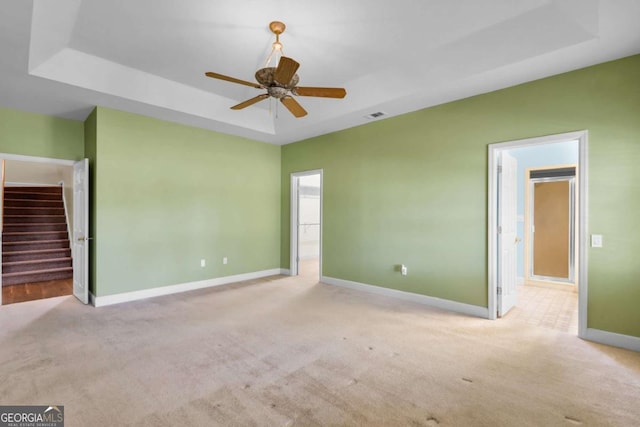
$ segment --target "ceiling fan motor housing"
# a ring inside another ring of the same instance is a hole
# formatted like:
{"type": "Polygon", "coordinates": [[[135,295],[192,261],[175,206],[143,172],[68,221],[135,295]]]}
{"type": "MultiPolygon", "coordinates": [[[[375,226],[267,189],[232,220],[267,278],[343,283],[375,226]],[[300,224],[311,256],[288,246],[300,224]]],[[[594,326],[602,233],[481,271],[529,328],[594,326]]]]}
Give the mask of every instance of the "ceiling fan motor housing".
{"type": "Polygon", "coordinates": [[[287,95],[289,91],[289,89],[277,86],[272,86],[267,88],[267,91],[270,96],[275,98],[280,99],[287,95]]]}
{"type": "Polygon", "coordinates": [[[270,96],[275,98],[280,99],[287,95],[289,91],[297,85],[299,78],[296,73],[287,84],[282,84],[274,80],[274,77],[276,69],[275,67],[266,67],[257,71],[255,75],[256,80],[265,88],[270,96]]]}

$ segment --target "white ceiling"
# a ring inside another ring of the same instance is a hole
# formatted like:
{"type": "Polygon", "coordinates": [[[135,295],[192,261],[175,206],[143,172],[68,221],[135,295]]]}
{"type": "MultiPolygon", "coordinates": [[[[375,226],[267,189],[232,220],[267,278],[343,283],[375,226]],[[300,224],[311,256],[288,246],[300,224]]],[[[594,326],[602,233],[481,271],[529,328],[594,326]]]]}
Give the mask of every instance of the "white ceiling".
{"type": "Polygon", "coordinates": [[[94,106],[99,105],[277,144],[284,144],[369,122],[365,115],[382,110],[388,117],[610,60],[640,53],[640,0],[404,0],[384,1],[362,0],[328,0],[308,2],[297,0],[253,0],[237,1],[195,0],[4,0],[0,20],[0,106],[84,121],[94,106]],[[264,91],[203,76],[206,70],[250,81],[265,61],[274,38],[267,25],[274,20],[284,21],[288,27],[281,37],[285,54],[300,62],[300,86],[346,87],[347,97],[340,99],[298,97],[309,116],[295,120],[285,108],[267,100],[238,112],[228,108],[264,91]]]}

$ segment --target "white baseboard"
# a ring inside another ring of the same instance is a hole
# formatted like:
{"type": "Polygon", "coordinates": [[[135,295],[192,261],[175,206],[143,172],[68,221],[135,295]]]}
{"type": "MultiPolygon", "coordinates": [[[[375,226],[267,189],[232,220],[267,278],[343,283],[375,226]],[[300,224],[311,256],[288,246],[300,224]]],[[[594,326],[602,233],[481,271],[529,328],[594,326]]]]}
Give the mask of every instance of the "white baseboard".
{"type": "Polygon", "coordinates": [[[281,268],[280,270],[280,274],[283,275],[291,276],[291,272],[290,269],[285,269],[281,268]]]}
{"type": "Polygon", "coordinates": [[[372,285],[330,277],[322,276],[320,281],[327,284],[373,293],[384,296],[423,304],[429,306],[447,310],[482,318],[489,318],[488,308],[429,296],[418,294],[372,285]]]}
{"type": "Polygon", "coordinates": [[[637,337],[599,330],[597,329],[587,328],[586,333],[583,338],[587,340],[599,343],[622,348],[634,351],[640,352],[640,337],[637,337]]]}
{"type": "Polygon", "coordinates": [[[277,268],[275,269],[265,270],[254,272],[222,277],[187,283],[166,286],[105,296],[95,296],[90,292],[90,302],[96,307],[100,307],[148,298],[178,293],[217,286],[275,275],[283,274],[284,269],[277,268]]]}

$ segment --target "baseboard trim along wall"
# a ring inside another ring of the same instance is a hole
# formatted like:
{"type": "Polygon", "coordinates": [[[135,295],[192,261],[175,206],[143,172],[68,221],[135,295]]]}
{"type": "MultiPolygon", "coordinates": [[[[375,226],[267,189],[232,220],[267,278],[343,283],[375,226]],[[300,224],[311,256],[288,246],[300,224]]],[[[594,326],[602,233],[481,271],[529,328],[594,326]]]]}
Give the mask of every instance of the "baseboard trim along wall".
{"type": "Polygon", "coordinates": [[[372,285],[324,276],[322,276],[320,281],[324,283],[356,290],[363,291],[389,297],[414,302],[433,307],[482,318],[488,318],[488,308],[424,295],[418,294],[372,285]]]}
{"type": "Polygon", "coordinates": [[[94,296],[91,292],[90,297],[90,303],[96,307],[100,307],[132,301],[177,293],[218,286],[276,275],[283,274],[288,274],[288,270],[277,268],[275,269],[265,270],[254,272],[222,277],[187,283],[165,286],[155,288],[104,296],[94,296]]]}
{"type": "Polygon", "coordinates": [[[616,347],[622,348],[638,352],[640,352],[640,337],[630,336],[596,329],[588,328],[584,337],[583,338],[587,340],[616,347]]]}

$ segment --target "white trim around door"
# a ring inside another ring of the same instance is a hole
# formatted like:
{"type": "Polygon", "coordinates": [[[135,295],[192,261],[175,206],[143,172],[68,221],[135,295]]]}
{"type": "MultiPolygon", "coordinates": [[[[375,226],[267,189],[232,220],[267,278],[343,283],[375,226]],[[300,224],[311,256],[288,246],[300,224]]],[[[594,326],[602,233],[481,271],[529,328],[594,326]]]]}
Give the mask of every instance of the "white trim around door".
{"type": "Polygon", "coordinates": [[[299,274],[298,269],[299,256],[298,255],[298,244],[299,240],[298,235],[298,218],[299,180],[301,177],[313,175],[320,175],[320,222],[319,231],[320,235],[319,250],[319,273],[322,277],[322,260],[323,212],[323,169],[311,170],[291,173],[290,184],[290,265],[289,272],[291,276],[295,276],[299,274]]]}
{"type": "Polygon", "coordinates": [[[502,151],[520,147],[535,146],[571,141],[578,141],[578,207],[578,269],[577,273],[578,289],[578,337],[587,338],[587,319],[588,283],[587,270],[588,222],[587,201],[588,190],[588,130],[579,131],[506,142],[490,144],[488,148],[488,307],[489,319],[497,319],[498,257],[498,214],[497,210],[498,182],[498,160],[502,151]]]}
{"type": "MultiPolygon", "coordinates": [[[[73,167],[77,162],[73,160],[51,158],[32,156],[13,154],[4,153],[0,153],[0,160],[18,161],[34,163],[45,163],[73,167]]],[[[0,268],[0,291],[2,286],[1,267],[0,268]]],[[[0,305],[2,305],[2,292],[0,292],[0,305]]],[[[1,236],[0,239],[0,255],[2,254],[1,243],[1,236]]],[[[88,213],[87,211],[85,220],[88,222],[88,213]]],[[[86,304],[88,301],[82,301],[86,304]]],[[[72,237],[70,234],[70,240],[72,237]]],[[[88,282],[87,285],[88,288],[88,282]]]]}

